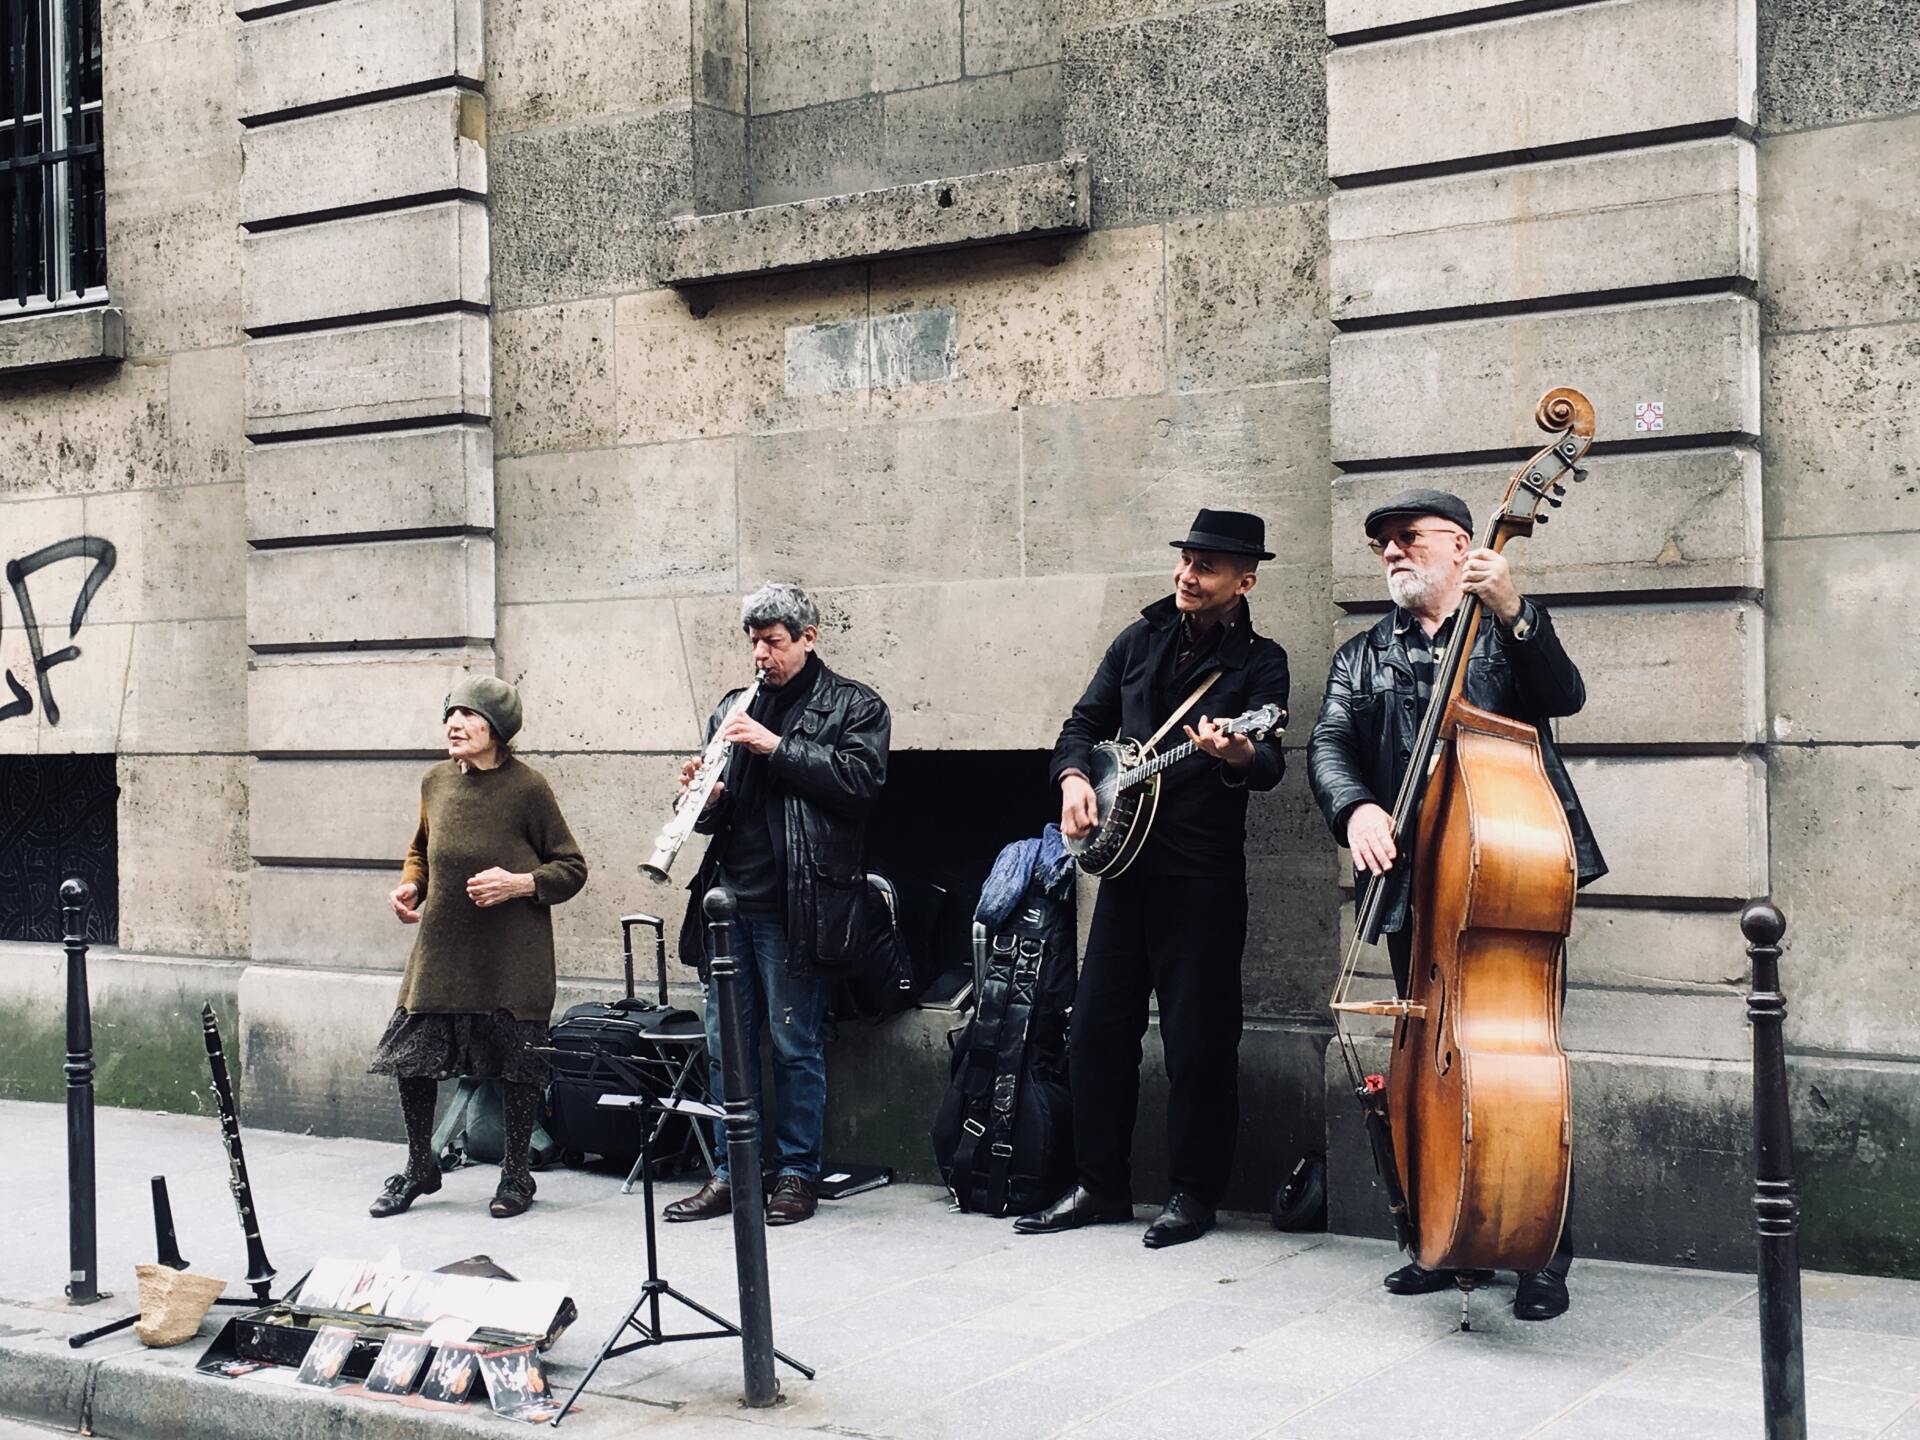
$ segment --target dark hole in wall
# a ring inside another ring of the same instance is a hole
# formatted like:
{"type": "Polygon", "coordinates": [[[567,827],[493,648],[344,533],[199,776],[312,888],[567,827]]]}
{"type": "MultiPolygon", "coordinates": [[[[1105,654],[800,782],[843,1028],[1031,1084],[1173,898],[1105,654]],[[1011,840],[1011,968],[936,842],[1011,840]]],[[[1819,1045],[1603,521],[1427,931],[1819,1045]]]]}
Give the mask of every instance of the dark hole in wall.
{"type": "Polygon", "coordinates": [[[0,940],[58,943],[64,931],[58,891],[65,878],[78,876],[91,890],[84,933],[90,942],[114,944],[118,939],[116,758],[112,755],[0,756],[0,940]]]}
{"type": "Polygon", "coordinates": [[[919,927],[945,973],[971,972],[971,925],[981,886],[1001,848],[1014,841],[1038,837],[1046,824],[1058,821],[1058,791],[1048,784],[1049,751],[905,751],[895,750],[889,758],[888,782],[869,823],[868,868],[923,894],[927,883],[944,889],[919,927]]]}

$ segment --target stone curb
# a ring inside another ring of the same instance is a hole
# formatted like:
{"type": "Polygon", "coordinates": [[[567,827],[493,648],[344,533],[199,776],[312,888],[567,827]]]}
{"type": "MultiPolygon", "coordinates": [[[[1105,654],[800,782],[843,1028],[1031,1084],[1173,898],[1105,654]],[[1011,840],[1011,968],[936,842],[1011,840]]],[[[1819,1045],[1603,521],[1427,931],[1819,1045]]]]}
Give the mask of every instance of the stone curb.
{"type": "MultiPolygon", "coordinates": [[[[400,1440],[463,1435],[505,1437],[515,1433],[485,1410],[469,1415],[415,1410],[400,1404],[300,1387],[271,1387],[198,1375],[192,1367],[217,1330],[210,1319],[193,1342],[162,1351],[147,1350],[128,1332],[106,1337],[79,1351],[68,1346],[67,1336],[123,1314],[118,1296],[83,1314],[0,1299],[0,1416],[105,1437],[136,1437],[140,1440],[400,1440]]],[[[672,1416],[670,1409],[594,1390],[562,1428],[565,1434],[587,1440],[622,1434],[672,1416]]]]}

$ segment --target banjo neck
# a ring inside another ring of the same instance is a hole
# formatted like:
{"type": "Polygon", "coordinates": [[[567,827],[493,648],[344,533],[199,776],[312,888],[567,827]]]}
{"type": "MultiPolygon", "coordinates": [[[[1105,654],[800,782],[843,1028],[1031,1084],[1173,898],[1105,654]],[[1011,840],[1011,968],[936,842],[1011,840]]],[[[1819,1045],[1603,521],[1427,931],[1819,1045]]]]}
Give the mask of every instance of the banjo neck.
{"type": "Polygon", "coordinates": [[[1122,772],[1116,782],[1118,788],[1123,790],[1131,788],[1150,778],[1193,753],[1197,748],[1194,741],[1186,741],[1164,753],[1122,772]]]}

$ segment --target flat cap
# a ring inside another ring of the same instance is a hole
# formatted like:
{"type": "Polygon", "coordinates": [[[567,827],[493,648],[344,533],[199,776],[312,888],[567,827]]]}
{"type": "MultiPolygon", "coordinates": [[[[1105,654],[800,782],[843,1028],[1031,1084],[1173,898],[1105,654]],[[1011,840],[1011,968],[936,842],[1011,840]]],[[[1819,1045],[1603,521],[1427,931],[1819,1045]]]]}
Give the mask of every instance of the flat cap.
{"type": "Polygon", "coordinates": [[[1416,488],[1398,494],[1369,512],[1365,517],[1364,528],[1367,535],[1373,537],[1378,526],[1390,519],[1431,515],[1456,523],[1471,536],[1473,532],[1472,514],[1466,503],[1458,496],[1449,492],[1426,488],[1416,488]]]}

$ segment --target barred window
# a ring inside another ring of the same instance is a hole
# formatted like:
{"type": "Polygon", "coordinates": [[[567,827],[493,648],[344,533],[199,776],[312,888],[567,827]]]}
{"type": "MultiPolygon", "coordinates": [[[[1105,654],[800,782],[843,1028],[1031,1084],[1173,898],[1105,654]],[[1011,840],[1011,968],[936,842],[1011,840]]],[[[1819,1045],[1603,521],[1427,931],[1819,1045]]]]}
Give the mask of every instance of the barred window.
{"type": "Polygon", "coordinates": [[[100,0],[0,0],[0,213],[0,317],[23,310],[85,303],[106,298],[102,150],[100,0]]]}

